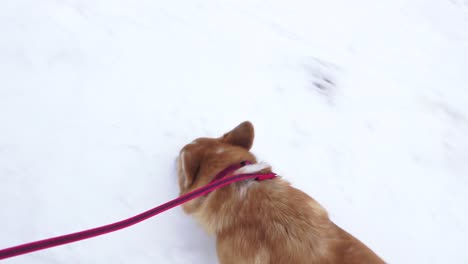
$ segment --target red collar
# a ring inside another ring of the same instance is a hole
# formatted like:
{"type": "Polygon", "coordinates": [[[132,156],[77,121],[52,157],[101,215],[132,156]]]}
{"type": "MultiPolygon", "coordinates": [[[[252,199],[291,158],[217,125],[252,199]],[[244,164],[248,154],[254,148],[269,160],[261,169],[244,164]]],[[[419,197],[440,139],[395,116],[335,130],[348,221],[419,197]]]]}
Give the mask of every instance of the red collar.
{"type": "MultiPolygon", "coordinates": [[[[242,162],[235,164],[233,164],[229,166],[217,174],[213,180],[211,182],[221,179],[241,168],[247,165],[253,164],[252,162],[248,161],[242,161],[242,162]]],[[[261,181],[271,179],[277,177],[277,174],[270,172],[272,173],[262,173],[256,172],[254,173],[244,173],[246,174],[257,175],[256,179],[254,180],[261,181]]]]}

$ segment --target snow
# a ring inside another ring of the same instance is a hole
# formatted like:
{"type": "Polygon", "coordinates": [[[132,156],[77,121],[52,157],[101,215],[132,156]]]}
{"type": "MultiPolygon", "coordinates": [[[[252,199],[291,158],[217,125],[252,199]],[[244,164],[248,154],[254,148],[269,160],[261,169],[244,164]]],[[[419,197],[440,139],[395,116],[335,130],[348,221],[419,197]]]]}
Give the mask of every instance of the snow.
{"type": "MultiPolygon", "coordinates": [[[[127,218],[178,196],[175,169],[175,158],[180,148],[198,136],[219,136],[244,120],[251,120],[256,127],[255,155],[273,166],[275,171],[323,204],[335,222],[363,241],[390,263],[468,263],[468,191],[468,4],[467,0],[305,1],[251,0],[247,1],[53,0],[0,1],[0,248],[98,226],[127,218]]],[[[177,208],[134,227],[101,237],[3,261],[10,264],[72,263],[216,263],[215,242],[190,218],[177,208]]]]}

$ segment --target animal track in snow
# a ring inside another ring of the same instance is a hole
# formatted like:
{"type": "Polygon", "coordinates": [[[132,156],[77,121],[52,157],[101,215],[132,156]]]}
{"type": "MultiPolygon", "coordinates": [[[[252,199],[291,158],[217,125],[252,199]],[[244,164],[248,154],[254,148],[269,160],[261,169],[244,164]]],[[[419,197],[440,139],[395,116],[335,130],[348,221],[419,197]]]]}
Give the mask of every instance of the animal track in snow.
{"type": "Polygon", "coordinates": [[[326,62],[317,58],[313,58],[311,61],[304,63],[304,68],[310,79],[309,81],[310,85],[309,89],[313,90],[324,96],[331,104],[332,101],[337,88],[336,74],[338,67],[331,63],[326,62]]]}

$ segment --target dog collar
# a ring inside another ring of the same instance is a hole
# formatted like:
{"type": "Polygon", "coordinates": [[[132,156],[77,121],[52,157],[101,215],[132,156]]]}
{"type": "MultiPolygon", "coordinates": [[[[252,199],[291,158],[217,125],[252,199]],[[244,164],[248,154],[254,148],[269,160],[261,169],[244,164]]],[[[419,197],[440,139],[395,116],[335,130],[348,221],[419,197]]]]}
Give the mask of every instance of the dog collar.
{"type": "MultiPolygon", "coordinates": [[[[241,168],[247,165],[253,164],[252,162],[248,161],[242,161],[242,162],[235,164],[233,164],[229,166],[220,172],[216,175],[212,182],[223,178],[241,168]]],[[[256,179],[255,177],[254,179],[258,181],[268,180],[269,179],[273,179],[277,177],[277,174],[273,173],[247,173],[250,175],[257,175],[256,179]]]]}

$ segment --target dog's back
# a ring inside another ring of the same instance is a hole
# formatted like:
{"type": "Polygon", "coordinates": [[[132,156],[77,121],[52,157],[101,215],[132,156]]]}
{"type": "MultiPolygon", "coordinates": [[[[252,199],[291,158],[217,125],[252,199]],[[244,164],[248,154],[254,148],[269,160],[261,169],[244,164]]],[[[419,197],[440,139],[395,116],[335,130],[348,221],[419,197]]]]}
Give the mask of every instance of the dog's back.
{"type": "Polygon", "coordinates": [[[259,182],[243,183],[218,193],[207,201],[207,205],[201,214],[216,220],[215,231],[217,238],[218,255],[222,263],[336,263],[345,264],[384,263],[379,257],[358,240],[331,222],[325,210],[315,201],[303,192],[292,187],[286,182],[280,179],[257,183],[259,182]],[[220,208],[218,199],[223,199],[223,204],[220,208]]]}

